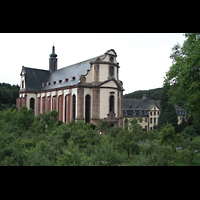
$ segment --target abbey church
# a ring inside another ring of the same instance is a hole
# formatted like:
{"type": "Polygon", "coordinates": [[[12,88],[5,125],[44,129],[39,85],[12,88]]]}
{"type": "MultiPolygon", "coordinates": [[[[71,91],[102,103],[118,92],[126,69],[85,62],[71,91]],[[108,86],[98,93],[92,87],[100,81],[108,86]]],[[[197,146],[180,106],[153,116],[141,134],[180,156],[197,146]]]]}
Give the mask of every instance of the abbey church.
{"type": "Polygon", "coordinates": [[[49,70],[38,69],[22,66],[21,75],[20,73],[21,79],[19,97],[16,101],[16,105],[19,111],[24,104],[28,108],[32,108],[35,115],[38,115],[44,111],[50,111],[54,109],[59,112],[59,120],[60,120],[69,124],[73,118],[76,121],[83,120],[87,123],[93,123],[94,125],[98,125],[99,119],[105,119],[113,126],[123,126],[123,88],[122,81],[119,80],[119,64],[117,61],[117,53],[112,49],[99,56],[59,69],[57,62],[57,55],[55,52],[55,48],[53,45],[49,60],[49,70]]]}

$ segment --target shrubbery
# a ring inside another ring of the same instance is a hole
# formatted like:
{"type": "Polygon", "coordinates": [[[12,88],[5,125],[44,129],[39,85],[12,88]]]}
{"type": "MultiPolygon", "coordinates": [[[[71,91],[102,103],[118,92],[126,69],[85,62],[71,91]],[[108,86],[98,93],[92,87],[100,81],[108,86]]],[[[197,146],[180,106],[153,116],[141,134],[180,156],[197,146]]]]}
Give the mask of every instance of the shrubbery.
{"type": "Polygon", "coordinates": [[[46,112],[35,117],[32,110],[23,107],[20,112],[13,110],[0,111],[0,165],[23,166],[51,165],[53,166],[58,165],[59,166],[63,165],[94,166],[145,165],[150,166],[173,165],[174,158],[173,156],[175,148],[180,146],[183,148],[180,158],[191,164],[197,154],[196,150],[200,151],[200,136],[197,137],[192,127],[186,127],[181,135],[175,133],[174,128],[169,124],[163,127],[160,132],[157,130],[152,130],[148,132],[141,130],[140,126],[137,124],[137,120],[130,120],[130,124],[123,128],[119,127],[111,127],[107,121],[101,120],[98,126],[87,124],[83,121],[74,122],[73,120],[69,125],[58,120],[58,112],[54,110],[50,112],[46,112]],[[149,145],[142,145],[148,141],[149,145]],[[99,133],[101,130],[102,134],[99,133]]]}

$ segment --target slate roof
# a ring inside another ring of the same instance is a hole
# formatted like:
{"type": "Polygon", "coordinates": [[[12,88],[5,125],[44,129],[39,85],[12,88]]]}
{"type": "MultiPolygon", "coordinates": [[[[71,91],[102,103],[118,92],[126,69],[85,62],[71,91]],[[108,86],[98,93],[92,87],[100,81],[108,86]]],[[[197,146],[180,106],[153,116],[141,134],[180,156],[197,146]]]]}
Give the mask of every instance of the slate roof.
{"type": "Polygon", "coordinates": [[[59,69],[53,72],[45,82],[45,83],[48,82],[52,84],[48,85],[44,85],[46,86],[40,88],[40,91],[54,89],[71,86],[76,85],[80,82],[80,80],[79,76],[84,75],[86,75],[90,69],[90,63],[91,61],[95,61],[98,58],[103,59],[101,58],[105,57],[105,54],[98,56],[72,65],[59,69]],[[66,81],[65,83],[64,79],[68,79],[67,83],[66,81]],[[62,81],[61,83],[58,83],[59,80],[63,80],[62,81]],[[56,81],[55,85],[51,83],[55,81],[56,81]],[[74,81],[73,79],[71,80],[72,77],[75,77],[74,81]]]}
{"type": "Polygon", "coordinates": [[[160,109],[161,109],[160,106],[160,100],[151,100],[135,99],[123,99],[123,110],[148,110],[152,109],[152,107],[156,106],[160,109]]]}
{"type": "Polygon", "coordinates": [[[45,70],[37,69],[26,67],[23,66],[22,69],[25,74],[26,74],[25,79],[25,83],[27,91],[36,92],[41,86],[44,81],[48,78],[50,74],[49,70],[45,70]]]}

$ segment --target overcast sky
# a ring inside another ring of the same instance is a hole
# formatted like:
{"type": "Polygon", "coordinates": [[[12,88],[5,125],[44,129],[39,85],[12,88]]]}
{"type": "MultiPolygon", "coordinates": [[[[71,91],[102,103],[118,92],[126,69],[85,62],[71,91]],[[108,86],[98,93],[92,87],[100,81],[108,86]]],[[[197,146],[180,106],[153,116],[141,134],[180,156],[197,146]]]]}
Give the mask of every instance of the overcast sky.
{"type": "Polygon", "coordinates": [[[119,72],[119,79],[123,82],[124,94],[130,93],[139,90],[147,90],[162,87],[165,74],[169,69],[172,64],[172,61],[169,57],[173,46],[178,43],[182,45],[185,38],[182,33],[0,33],[0,49],[1,65],[0,82],[10,83],[12,85],[20,84],[20,74],[22,66],[48,70],[49,66],[49,55],[52,51],[53,42],[55,46],[55,52],[58,56],[58,69],[104,54],[108,49],[114,49],[117,54],[117,61],[120,67],[119,72]]]}

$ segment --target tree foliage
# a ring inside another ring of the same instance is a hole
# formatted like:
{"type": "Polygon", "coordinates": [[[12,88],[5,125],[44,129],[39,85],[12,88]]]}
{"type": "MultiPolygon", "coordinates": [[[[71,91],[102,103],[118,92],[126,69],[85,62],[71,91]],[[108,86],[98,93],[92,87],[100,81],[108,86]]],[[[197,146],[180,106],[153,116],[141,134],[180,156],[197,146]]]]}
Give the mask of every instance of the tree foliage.
{"type": "Polygon", "coordinates": [[[170,92],[170,86],[167,82],[164,86],[161,97],[161,101],[160,106],[161,104],[161,113],[159,117],[158,124],[158,128],[160,129],[168,123],[173,125],[173,126],[177,131],[178,122],[178,118],[176,110],[173,104],[169,102],[170,95],[169,90],[170,92]]]}
{"type": "Polygon", "coordinates": [[[171,84],[172,86],[170,90],[171,95],[169,100],[174,103],[180,100],[184,100],[184,108],[194,115],[197,124],[200,121],[196,119],[199,117],[200,111],[199,103],[200,101],[200,33],[186,33],[185,36],[186,40],[184,41],[183,45],[177,44],[172,48],[172,52],[170,56],[172,60],[172,65],[169,71],[166,75],[165,81],[171,84]]]}
{"type": "Polygon", "coordinates": [[[15,108],[16,102],[16,98],[18,98],[19,88],[19,86],[18,85],[14,85],[10,86],[12,85],[5,83],[0,83],[0,110],[4,110],[13,107],[11,108],[15,108]]]}
{"type": "MultiPolygon", "coordinates": [[[[175,135],[173,125],[166,125],[161,131],[157,130],[146,132],[142,130],[137,122],[138,119],[129,120],[129,124],[123,127],[110,127],[107,121],[100,120],[100,124],[96,127],[81,121],[76,122],[72,121],[69,125],[58,120],[58,112],[54,110],[49,112],[45,112],[35,117],[32,110],[28,110],[24,105],[20,112],[11,109],[0,111],[0,165],[7,166],[57,166],[105,166],[134,165],[146,165],[150,166],[173,165],[173,157],[172,153],[178,144],[177,135],[175,135]],[[99,134],[99,130],[105,131],[108,135],[99,134]],[[148,142],[148,145],[142,145],[148,142]]],[[[196,155],[195,149],[199,149],[199,136],[189,140],[185,141],[184,137],[180,136],[182,140],[183,153],[181,159],[185,160],[194,159],[196,155]]]]}

